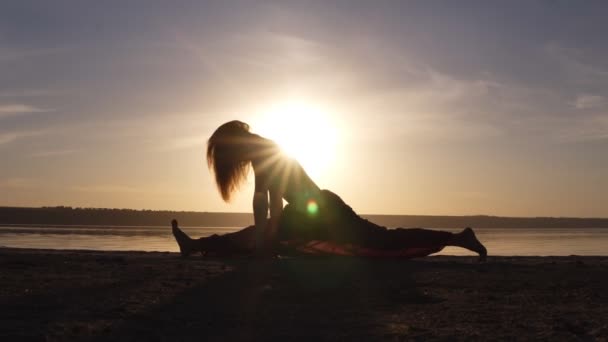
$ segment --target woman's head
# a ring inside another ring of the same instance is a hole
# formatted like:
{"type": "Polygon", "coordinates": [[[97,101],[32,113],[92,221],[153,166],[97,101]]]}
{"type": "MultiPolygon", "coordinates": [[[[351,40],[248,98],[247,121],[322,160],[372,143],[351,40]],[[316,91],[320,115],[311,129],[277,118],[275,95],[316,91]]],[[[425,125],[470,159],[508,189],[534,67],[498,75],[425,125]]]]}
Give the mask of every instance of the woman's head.
{"type": "Polygon", "coordinates": [[[249,170],[251,159],[251,147],[255,140],[255,136],[249,132],[249,125],[240,121],[235,120],[226,123],[217,128],[208,141],[207,148],[207,162],[210,169],[213,169],[215,176],[215,180],[222,197],[225,201],[229,201],[231,195],[241,184],[246,178],[249,170]]]}

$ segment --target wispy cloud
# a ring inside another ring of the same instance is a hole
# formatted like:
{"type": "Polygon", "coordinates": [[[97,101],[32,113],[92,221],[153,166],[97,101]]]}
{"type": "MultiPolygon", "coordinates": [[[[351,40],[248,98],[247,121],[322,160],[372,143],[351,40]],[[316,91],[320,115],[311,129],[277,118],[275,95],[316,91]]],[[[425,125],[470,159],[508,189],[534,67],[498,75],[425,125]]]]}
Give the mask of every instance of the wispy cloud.
{"type": "Polygon", "coordinates": [[[75,186],[71,187],[72,190],[80,192],[95,193],[145,193],[148,191],[138,188],[129,186],[106,184],[102,184],[98,185],[91,185],[75,186]]]}
{"type": "Polygon", "coordinates": [[[585,51],[580,49],[562,46],[553,43],[545,45],[544,49],[548,57],[556,61],[560,66],[563,72],[568,76],[570,80],[580,84],[584,84],[605,83],[608,79],[608,71],[605,67],[584,61],[585,51]]]}
{"type": "Polygon", "coordinates": [[[599,108],[606,104],[606,100],[603,96],[583,94],[578,96],[575,101],[574,106],[578,109],[592,109],[599,108]]]}
{"type": "Polygon", "coordinates": [[[127,185],[115,184],[90,184],[88,185],[78,185],[70,187],[69,189],[77,192],[105,194],[107,193],[114,194],[128,194],[151,195],[172,195],[179,194],[174,191],[168,190],[158,186],[146,187],[139,187],[127,185]]]}
{"type": "Polygon", "coordinates": [[[12,178],[0,179],[0,188],[16,189],[20,189],[37,187],[40,183],[39,180],[31,178],[23,178],[16,177],[12,178]]]}
{"type": "Polygon", "coordinates": [[[80,151],[79,149],[66,149],[62,150],[54,150],[42,151],[31,154],[30,156],[35,158],[39,158],[52,157],[68,155],[76,153],[80,151]]]}
{"type": "Polygon", "coordinates": [[[35,97],[56,95],[62,93],[62,91],[53,90],[47,89],[22,89],[20,90],[12,90],[0,91],[0,97],[9,98],[35,97]]]}
{"type": "Polygon", "coordinates": [[[18,137],[16,133],[2,133],[4,134],[0,134],[0,145],[4,144],[9,143],[17,139],[18,137]]]}
{"type": "Polygon", "coordinates": [[[559,123],[559,127],[555,129],[556,135],[560,141],[568,143],[588,142],[595,141],[601,141],[608,140],[608,114],[602,115],[588,117],[583,119],[567,120],[559,123]]]}
{"type": "Polygon", "coordinates": [[[232,58],[246,64],[273,69],[280,68],[288,66],[317,64],[321,61],[323,56],[320,52],[321,46],[315,41],[292,35],[264,32],[255,32],[242,35],[236,35],[232,37],[232,43],[240,50],[243,45],[248,46],[247,53],[233,53],[232,58]]]}
{"type": "Polygon", "coordinates": [[[203,148],[206,143],[206,137],[199,134],[195,136],[181,137],[168,142],[168,144],[161,149],[166,150],[175,150],[192,148],[196,147],[197,148],[203,148]]]}
{"type": "Polygon", "coordinates": [[[16,140],[23,138],[37,136],[42,135],[47,133],[47,131],[39,130],[41,131],[20,131],[0,133],[0,146],[6,144],[10,143],[16,140]]]}
{"type": "Polygon", "coordinates": [[[0,62],[20,61],[24,59],[36,57],[45,56],[52,54],[58,53],[67,50],[64,48],[16,48],[4,46],[0,46],[0,62]]]}
{"type": "Polygon", "coordinates": [[[36,113],[49,112],[53,110],[49,109],[45,109],[30,105],[24,104],[7,104],[3,105],[0,105],[0,118],[4,118],[8,117],[21,115],[26,114],[36,113]]]}

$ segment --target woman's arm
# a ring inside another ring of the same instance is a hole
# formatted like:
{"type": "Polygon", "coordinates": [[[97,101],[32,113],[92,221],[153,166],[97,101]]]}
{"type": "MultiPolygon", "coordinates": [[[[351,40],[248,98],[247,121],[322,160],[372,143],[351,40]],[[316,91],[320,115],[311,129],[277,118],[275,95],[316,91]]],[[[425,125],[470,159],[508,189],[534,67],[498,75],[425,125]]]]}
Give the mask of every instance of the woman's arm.
{"type": "Polygon", "coordinates": [[[267,231],[268,219],[267,221],[268,211],[268,191],[259,191],[255,190],[253,198],[253,207],[255,227],[256,247],[256,251],[264,250],[267,231]]]}
{"type": "Polygon", "coordinates": [[[271,243],[275,241],[277,237],[278,228],[279,222],[283,209],[283,194],[279,191],[271,188],[269,192],[270,198],[270,216],[268,237],[271,243]]]}

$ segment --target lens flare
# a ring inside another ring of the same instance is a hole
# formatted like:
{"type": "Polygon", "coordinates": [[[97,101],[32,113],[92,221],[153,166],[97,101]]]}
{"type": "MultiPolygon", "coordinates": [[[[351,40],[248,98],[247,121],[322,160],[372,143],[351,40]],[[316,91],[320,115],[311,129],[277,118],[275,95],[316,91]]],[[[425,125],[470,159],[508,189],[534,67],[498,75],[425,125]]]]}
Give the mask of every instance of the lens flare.
{"type": "Polygon", "coordinates": [[[317,214],[318,210],[318,204],[312,199],[307,202],[307,212],[311,215],[313,216],[317,214]]]}

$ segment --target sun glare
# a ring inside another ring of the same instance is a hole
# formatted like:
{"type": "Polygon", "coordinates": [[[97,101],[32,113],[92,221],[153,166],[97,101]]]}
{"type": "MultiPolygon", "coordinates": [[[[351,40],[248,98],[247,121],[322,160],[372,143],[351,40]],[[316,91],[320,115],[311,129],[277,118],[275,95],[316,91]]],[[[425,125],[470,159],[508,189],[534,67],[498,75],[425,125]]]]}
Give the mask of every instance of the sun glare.
{"type": "Polygon", "coordinates": [[[253,131],[278,143],[284,152],[298,160],[308,173],[312,176],[322,176],[327,167],[333,160],[339,133],[329,114],[322,109],[305,103],[289,102],[276,105],[260,113],[259,120],[253,127],[253,131]]]}

